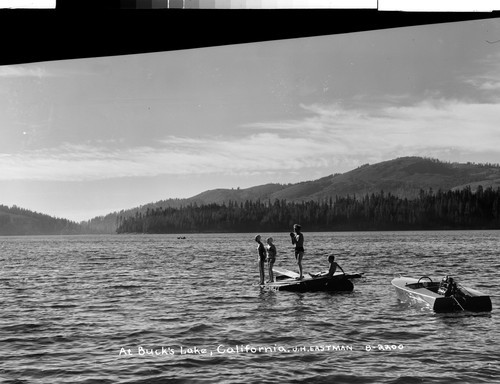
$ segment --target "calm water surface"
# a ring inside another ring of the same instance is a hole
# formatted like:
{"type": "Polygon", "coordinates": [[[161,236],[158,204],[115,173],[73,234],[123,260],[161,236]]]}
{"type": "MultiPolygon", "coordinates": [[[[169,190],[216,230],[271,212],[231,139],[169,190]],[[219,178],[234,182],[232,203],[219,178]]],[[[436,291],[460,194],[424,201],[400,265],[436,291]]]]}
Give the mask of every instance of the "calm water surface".
{"type": "MultiPolygon", "coordinates": [[[[356,281],[353,293],[297,293],[261,291],[258,285],[257,254],[253,234],[186,235],[187,239],[177,239],[177,235],[72,236],[50,237],[0,237],[0,343],[3,349],[0,364],[0,383],[93,383],[238,382],[435,383],[500,383],[500,346],[499,297],[492,297],[492,313],[467,313],[437,314],[424,307],[411,307],[398,301],[390,282],[395,272],[417,277],[424,275],[439,278],[446,274],[458,277],[461,283],[493,295],[499,295],[500,231],[438,232],[306,233],[304,269],[313,273],[328,268],[326,256],[333,252],[346,272],[365,272],[365,278],[356,281]]],[[[277,265],[295,270],[293,252],[287,233],[273,234],[278,251],[277,265]]]]}

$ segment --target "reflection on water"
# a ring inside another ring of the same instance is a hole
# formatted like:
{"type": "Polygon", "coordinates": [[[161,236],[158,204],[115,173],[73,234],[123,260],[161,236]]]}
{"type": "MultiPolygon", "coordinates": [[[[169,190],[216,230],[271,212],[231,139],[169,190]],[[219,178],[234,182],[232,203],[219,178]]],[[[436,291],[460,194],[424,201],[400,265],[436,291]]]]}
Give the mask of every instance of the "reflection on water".
{"type": "MultiPolygon", "coordinates": [[[[333,253],[346,272],[364,272],[364,278],[355,281],[355,291],[348,293],[299,293],[264,291],[257,286],[258,274],[253,236],[246,234],[187,235],[182,241],[173,235],[16,237],[4,237],[0,244],[0,341],[9,350],[0,361],[0,378],[7,382],[67,383],[116,382],[163,382],[182,378],[189,382],[204,380],[211,382],[301,382],[307,381],[379,383],[414,382],[444,383],[451,381],[485,383],[500,381],[499,353],[500,331],[498,319],[499,299],[493,296],[493,311],[489,313],[468,313],[436,314],[427,307],[409,305],[398,301],[390,282],[396,272],[415,277],[426,275],[438,279],[446,274],[457,276],[462,284],[498,295],[497,271],[499,266],[500,231],[433,232],[306,233],[304,267],[309,273],[328,269],[327,255],[333,253]],[[263,351],[234,351],[236,346],[268,348],[263,351]],[[139,354],[140,348],[160,351],[160,355],[139,354]],[[132,354],[120,354],[122,348],[132,354]],[[161,354],[167,349],[174,354],[161,354]]],[[[272,234],[278,250],[277,266],[297,270],[288,233],[272,234]]]]}

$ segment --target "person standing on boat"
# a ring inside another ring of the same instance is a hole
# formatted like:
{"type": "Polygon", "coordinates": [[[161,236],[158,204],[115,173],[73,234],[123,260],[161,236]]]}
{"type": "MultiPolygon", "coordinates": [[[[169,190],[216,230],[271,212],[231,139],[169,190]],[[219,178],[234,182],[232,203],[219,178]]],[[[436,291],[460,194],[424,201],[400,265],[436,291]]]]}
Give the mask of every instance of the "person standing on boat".
{"type": "Polygon", "coordinates": [[[266,250],[263,243],[261,241],[261,237],[262,236],[258,235],[255,237],[255,241],[259,244],[257,250],[258,248],[258,258],[260,277],[260,285],[263,285],[265,276],[264,273],[264,264],[266,260],[266,250]]]}
{"type": "Polygon", "coordinates": [[[304,253],[304,246],[303,248],[304,240],[304,236],[301,231],[301,227],[298,223],[293,226],[294,233],[290,233],[291,240],[295,247],[295,256],[299,269],[299,280],[303,279],[303,274],[302,261],[304,253]]]}
{"type": "Polygon", "coordinates": [[[275,262],[277,252],[276,247],[273,243],[273,238],[269,237],[266,241],[268,245],[267,246],[267,257],[268,265],[269,281],[267,282],[274,282],[273,266],[275,262]]]}

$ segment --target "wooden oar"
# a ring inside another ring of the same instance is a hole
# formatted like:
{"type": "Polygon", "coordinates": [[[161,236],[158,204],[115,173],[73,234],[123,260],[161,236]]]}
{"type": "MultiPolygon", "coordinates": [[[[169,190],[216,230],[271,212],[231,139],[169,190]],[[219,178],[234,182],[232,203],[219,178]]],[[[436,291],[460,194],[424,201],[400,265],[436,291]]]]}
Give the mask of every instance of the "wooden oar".
{"type": "Polygon", "coordinates": [[[465,311],[465,310],[460,304],[456,298],[452,295],[453,296],[451,296],[463,311],[465,311]]]}

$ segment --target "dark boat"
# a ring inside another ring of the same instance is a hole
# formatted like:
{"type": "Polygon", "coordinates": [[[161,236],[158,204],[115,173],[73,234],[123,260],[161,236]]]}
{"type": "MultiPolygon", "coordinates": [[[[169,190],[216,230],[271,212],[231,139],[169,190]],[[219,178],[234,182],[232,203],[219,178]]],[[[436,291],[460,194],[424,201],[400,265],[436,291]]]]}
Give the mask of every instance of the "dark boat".
{"type": "Polygon", "coordinates": [[[362,277],[362,274],[345,274],[341,272],[336,272],[332,278],[328,277],[328,272],[324,272],[316,274],[304,274],[303,279],[298,280],[299,274],[288,270],[274,267],[273,270],[276,276],[276,281],[264,285],[261,287],[271,290],[301,292],[328,291],[350,292],[353,291],[354,286],[351,279],[362,277]]]}
{"type": "Polygon", "coordinates": [[[487,312],[492,310],[492,304],[489,296],[474,289],[464,287],[456,282],[452,277],[446,276],[440,281],[433,281],[430,277],[424,276],[418,279],[400,276],[393,279],[391,283],[395,288],[398,298],[403,302],[408,302],[412,304],[421,303],[428,305],[436,312],[470,311],[479,312],[487,312]]]}

